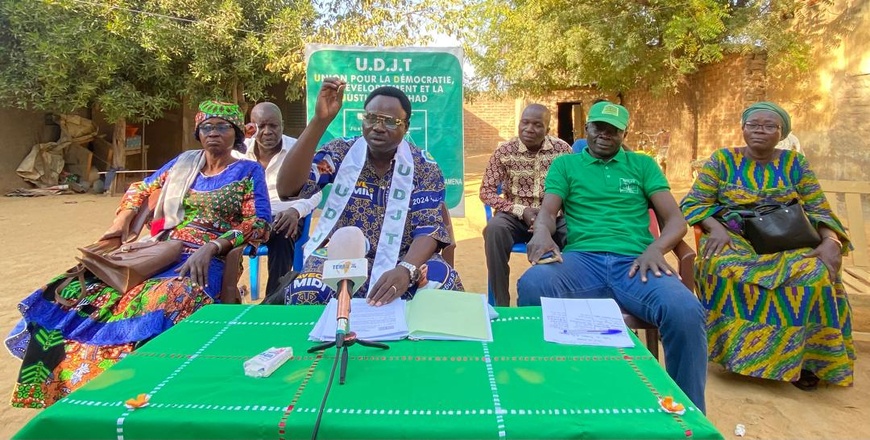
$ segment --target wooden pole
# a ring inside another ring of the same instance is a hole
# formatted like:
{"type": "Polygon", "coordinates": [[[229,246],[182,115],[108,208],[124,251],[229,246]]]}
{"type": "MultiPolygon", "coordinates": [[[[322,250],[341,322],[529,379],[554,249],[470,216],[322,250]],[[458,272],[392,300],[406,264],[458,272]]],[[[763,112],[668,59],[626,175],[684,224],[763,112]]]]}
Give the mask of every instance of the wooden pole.
{"type": "Polygon", "coordinates": [[[115,122],[113,136],[112,151],[113,151],[111,167],[118,169],[124,169],[126,164],[126,121],[124,117],[115,122]]]}

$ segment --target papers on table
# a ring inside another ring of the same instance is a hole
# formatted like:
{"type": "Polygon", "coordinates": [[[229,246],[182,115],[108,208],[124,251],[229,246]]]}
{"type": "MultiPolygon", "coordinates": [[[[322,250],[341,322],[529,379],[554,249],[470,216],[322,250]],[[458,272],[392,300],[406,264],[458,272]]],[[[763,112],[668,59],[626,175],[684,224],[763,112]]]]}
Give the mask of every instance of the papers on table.
{"type": "MultiPolygon", "coordinates": [[[[356,333],[358,339],[377,341],[386,341],[402,339],[408,335],[408,329],[405,317],[405,300],[397,300],[380,307],[369,306],[364,298],[353,298],[351,301],[350,330],[356,333]]],[[[329,302],[309,335],[309,340],[318,341],[334,341],[337,328],[336,315],[337,301],[333,298],[329,302]]]]}
{"type": "Polygon", "coordinates": [[[546,341],[564,344],[621,347],[633,347],[634,343],[628,335],[619,307],[613,299],[577,299],[541,298],[544,330],[544,337],[546,341]]]}
{"type": "Polygon", "coordinates": [[[417,292],[413,300],[409,301],[406,306],[406,315],[409,332],[409,337],[419,339],[448,340],[475,340],[492,342],[492,335],[488,305],[486,296],[481,294],[442,290],[425,289],[417,292]]]}
{"type": "MultiPolygon", "coordinates": [[[[409,301],[397,300],[380,307],[374,307],[367,304],[363,298],[354,298],[351,302],[350,327],[359,339],[378,341],[398,340],[408,336],[418,339],[465,340],[493,341],[490,321],[490,308],[486,301],[486,296],[480,294],[428,289],[417,291],[413,300],[409,301]]],[[[336,317],[337,300],[331,299],[309,335],[309,339],[315,341],[334,341],[336,332],[336,317]]]]}

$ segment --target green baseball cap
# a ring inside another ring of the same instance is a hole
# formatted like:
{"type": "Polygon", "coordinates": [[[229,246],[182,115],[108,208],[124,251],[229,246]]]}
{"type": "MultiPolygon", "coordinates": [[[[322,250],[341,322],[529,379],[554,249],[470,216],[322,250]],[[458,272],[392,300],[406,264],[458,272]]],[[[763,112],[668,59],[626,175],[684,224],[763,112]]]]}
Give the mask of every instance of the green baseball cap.
{"type": "Polygon", "coordinates": [[[629,114],[626,108],[620,105],[611,103],[606,101],[602,101],[592,105],[588,112],[587,122],[604,122],[614,126],[621,130],[625,130],[629,121],[629,114]]]}

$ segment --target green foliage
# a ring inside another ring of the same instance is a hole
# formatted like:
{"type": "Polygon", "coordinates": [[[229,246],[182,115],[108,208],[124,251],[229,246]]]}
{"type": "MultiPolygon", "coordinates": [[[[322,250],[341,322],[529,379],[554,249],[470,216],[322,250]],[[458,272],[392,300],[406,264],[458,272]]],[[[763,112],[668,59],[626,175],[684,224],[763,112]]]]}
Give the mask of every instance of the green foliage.
{"type": "MultiPolygon", "coordinates": [[[[304,85],[305,60],[304,45],[308,43],[378,46],[382,47],[414,45],[428,42],[428,36],[423,30],[431,26],[431,18],[437,14],[440,6],[437,0],[315,0],[308,8],[284,9],[275,18],[268,29],[262,49],[269,61],[267,67],[270,72],[278,72],[290,84],[304,85]]],[[[287,89],[288,98],[294,99],[301,97],[302,87],[287,89]]]]}
{"type": "Polygon", "coordinates": [[[62,0],[50,1],[6,0],[0,2],[0,21],[3,25],[3,34],[0,38],[0,95],[17,107],[59,112],[68,112],[97,103],[111,120],[129,116],[143,116],[147,119],[156,115],[175,101],[178,79],[171,76],[161,76],[159,64],[149,53],[130,41],[127,36],[108,25],[103,14],[92,5],[81,6],[79,2],[62,0]],[[142,68],[149,65],[155,65],[155,69],[142,68]]]}
{"type": "Polygon", "coordinates": [[[795,26],[795,17],[820,1],[790,0],[469,0],[464,6],[466,18],[458,31],[467,43],[466,51],[479,76],[487,87],[517,93],[539,94],[558,89],[595,85],[605,90],[620,91],[646,84],[659,91],[676,87],[686,75],[695,72],[700,66],[718,61],[727,53],[766,52],[772,63],[785,64],[799,70],[806,70],[809,47],[806,35],[819,26],[795,26]]]}
{"type": "Polygon", "coordinates": [[[309,42],[349,44],[406,45],[424,40],[416,34],[422,21],[416,13],[429,6],[416,0],[314,0],[231,0],[0,0],[0,99],[16,107],[55,112],[68,112],[96,104],[110,121],[127,118],[149,120],[161,115],[165,109],[179,105],[184,95],[194,102],[208,98],[234,101],[257,100],[266,97],[268,88],[282,78],[290,82],[288,97],[298,97],[303,84],[304,64],[304,45],[309,42]]]}

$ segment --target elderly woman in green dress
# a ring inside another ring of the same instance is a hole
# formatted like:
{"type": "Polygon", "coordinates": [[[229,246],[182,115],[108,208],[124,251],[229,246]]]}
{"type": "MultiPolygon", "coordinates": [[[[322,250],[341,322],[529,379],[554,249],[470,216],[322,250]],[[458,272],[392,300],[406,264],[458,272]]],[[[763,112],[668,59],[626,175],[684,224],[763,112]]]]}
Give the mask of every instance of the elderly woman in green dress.
{"type": "Polygon", "coordinates": [[[855,353],[851,332],[851,310],[840,275],[842,256],[851,247],[844,228],[833,212],[805,156],[798,152],[776,149],[777,143],[789,134],[791,127],[790,115],[773,103],[759,102],[746,109],[741,118],[745,147],[718,149],[703,167],[691,190],[682,201],[681,208],[689,224],[703,227],[696,266],[698,288],[707,313],[709,359],[738,374],[792,382],[803,390],[815,390],[820,380],[843,386],[852,386],[855,353]],[[760,205],[787,203],[795,198],[799,200],[811,223],[818,231],[822,241],[815,247],[791,249],[770,254],[757,254],[750,243],[741,235],[739,219],[727,213],[760,205]]]}

